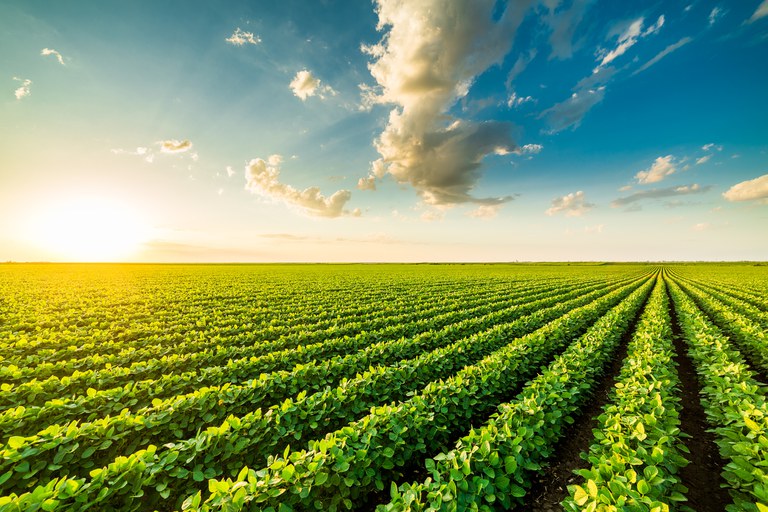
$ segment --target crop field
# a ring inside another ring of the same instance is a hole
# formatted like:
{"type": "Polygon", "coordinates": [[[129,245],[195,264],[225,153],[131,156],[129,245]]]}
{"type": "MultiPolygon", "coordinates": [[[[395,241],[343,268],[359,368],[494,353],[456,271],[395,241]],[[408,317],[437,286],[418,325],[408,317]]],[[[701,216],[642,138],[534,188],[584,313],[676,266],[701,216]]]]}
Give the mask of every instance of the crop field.
{"type": "Polygon", "coordinates": [[[768,266],[740,264],[205,265],[9,264],[0,268],[0,511],[69,510],[447,511],[492,510],[693,510],[768,511],[768,292],[768,266]]]}

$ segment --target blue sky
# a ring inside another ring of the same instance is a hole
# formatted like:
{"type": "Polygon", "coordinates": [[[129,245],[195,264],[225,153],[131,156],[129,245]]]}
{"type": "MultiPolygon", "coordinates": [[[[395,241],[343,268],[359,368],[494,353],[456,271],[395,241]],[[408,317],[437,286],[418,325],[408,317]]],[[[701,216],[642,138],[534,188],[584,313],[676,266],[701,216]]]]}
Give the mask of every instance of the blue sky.
{"type": "Polygon", "coordinates": [[[0,3],[0,212],[0,260],[253,261],[431,261],[768,259],[768,65],[768,0],[670,2],[425,0],[237,2],[57,2],[32,0],[0,3]]]}

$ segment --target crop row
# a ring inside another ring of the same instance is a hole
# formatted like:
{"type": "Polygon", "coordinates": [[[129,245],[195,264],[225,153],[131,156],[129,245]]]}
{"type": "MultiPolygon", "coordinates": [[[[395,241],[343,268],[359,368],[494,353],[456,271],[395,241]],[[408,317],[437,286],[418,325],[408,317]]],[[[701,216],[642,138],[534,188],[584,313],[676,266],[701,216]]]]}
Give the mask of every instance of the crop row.
{"type": "Polygon", "coordinates": [[[768,375],[768,340],[762,327],[735,311],[712,296],[684,283],[678,284],[702,311],[707,314],[712,321],[716,325],[735,342],[750,362],[765,375],[768,375]]]}
{"type": "MultiPolygon", "coordinates": [[[[489,294],[507,287],[476,286],[468,284],[457,291],[448,283],[425,284],[415,289],[397,287],[386,291],[358,285],[343,292],[320,294],[292,300],[283,292],[279,301],[258,300],[249,295],[233,297],[219,293],[208,295],[196,304],[194,298],[172,299],[162,295],[162,301],[155,297],[119,304],[109,301],[97,308],[88,308],[81,298],[71,316],[59,310],[50,322],[38,317],[34,323],[11,318],[6,327],[0,329],[0,338],[3,342],[2,365],[9,365],[18,357],[17,364],[26,364],[30,355],[41,360],[52,361],[105,352],[114,353],[145,346],[149,339],[159,352],[184,347],[178,333],[194,332],[207,338],[219,336],[224,339],[257,333],[265,339],[274,339],[276,330],[299,329],[311,318],[314,323],[342,320],[362,316],[388,308],[394,308],[428,298],[489,294]],[[382,309],[380,301],[385,301],[387,306],[382,309]]],[[[20,305],[16,311],[25,311],[20,305]]]]}
{"type": "Polygon", "coordinates": [[[403,483],[397,488],[392,486],[390,502],[377,508],[386,512],[437,510],[451,511],[508,509],[522,503],[535,473],[552,454],[555,446],[595,387],[608,361],[629,329],[632,320],[645,302],[650,290],[650,285],[638,291],[599,320],[592,328],[523,388],[515,399],[505,404],[481,427],[476,428],[460,439],[454,449],[425,461],[429,477],[422,483],[403,483]]]}
{"type": "MultiPolygon", "coordinates": [[[[469,333],[450,325],[444,332],[427,333],[418,339],[381,344],[366,353],[354,354],[338,360],[298,367],[292,372],[264,375],[246,386],[203,389],[185,397],[178,397],[154,404],[152,409],[135,414],[123,413],[117,416],[81,425],[60,426],[54,425],[32,437],[26,438],[16,437],[2,450],[6,467],[19,464],[25,460],[54,460],[54,468],[32,464],[28,473],[5,485],[29,485],[53,475],[63,474],[61,469],[72,472],[82,468],[81,474],[94,467],[105,465],[119,455],[132,453],[136,448],[150,444],[159,444],[191,436],[204,425],[223,420],[230,414],[243,414],[252,411],[255,403],[262,407],[294,395],[301,390],[318,390],[345,377],[352,377],[373,362],[392,363],[404,357],[411,357],[429,348],[444,345],[469,333]],[[78,455],[84,450],[90,450],[89,456],[80,462],[78,455]]],[[[563,297],[559,296],[504,310],[481,321],[467,320],[468,325],[480,330],[499,324],[503,319],[520,317],[523,312],[537,311],[531,318],[523,317],[508,326],[509,331],[529,329],[529,325],[539,326],[563,314],[572,304],[556,305],[563,297]]],[[[575,300],[584,303],[604,293],[598,290],[575,300]]],[[[578,290],[571,295],[582,294],[578,290]]]]}
{"type": "MultiPolygon", "coordinates": [[[[297,350],[288,350],[260,357],[228,362],[226,366],[205,368],[198,371],[164,375],[156,380],[141,381],[122,387],[98,391],[92,390],[74,399],[54,399],[41,406],[21,406],[4,411],[0,416],[0,431],[23,435],[38,431],[50,424],[80,419],[96,419],[100,416],[121,412],[125,407],[136,412],[155,403],[155,408],[170,406],[161,399],[198,389],[199,394],[201,387],[220,386],[230,383],[245,383],[229,387],[229,392],[235,392],[256,375],[267,372],[290,371],[297,364],[309,362],[311,368],[322,364],[322,355],[333,349],[337,355],[329,359],[354,370],[402,357],[405,353],[401,347],[405,339],[392,336],[393,341],[375,341],[380,337],[358,338],[334,340],[297,350]]],[[[546,292],[526,296],[527,304],[520,306],[521,299],[517,297],[489,305],[481,306],[460,313],[448,313],[434,317],[408,344],[410,350],[419,347],[429,347],[436,340],[446,343],[463,333],[470,333],[486,328],[495,322],[506,321],[581,294],[590,292],[590,287],[562,294],[546,292]]],[[[177,410],[180,401],[175,397],[169,405],[177,410]]],[[[46,395],[51,396],[57,389],[48,389],[46,395]]],[[[70,382],[69,392],[73,389],[70,382]]],[[[85,391],[81,386],[78,391],[85,391]]]]}
{"type": "MultiPolygon", "coordinates": [[[[296,509],[350,509],[363,503],[374,488],[383,490],[389,482],[402,476],[407,464],[443,447],[473,419],[480,419],[513,394],[515,389],[538,371],[540,366],[563,349],[610,309],[640,287],[633,299],[641,303],[651,286],[649,278],[611,293],[586,306],[574,309],[535,332],[515,340],[475,365],[468,366],[453,377],[428,384],[421,393],[400,404],[374,408],[368,416],[309,444],[309,449],[298,451],[287,449],[281,457],[270,457],[268,465],[260,470],[241,471],[236,482],[231,480],[209,480],[210,495],[204,508],[215,507],[240,503],[252,502],[264,510],[277,509],[283,504],[296,509]]],[[[201,506],[202,497],[199,493],[186,500],[184,509],[193,509],[201,506]]]]}
{"type": "Polygon", "coordinates": [[[195,489],[195,479],[189,480],[190,475],[201,475],[210,478],[236,474],[243,464],[265,464],[269,454],[280,452],[290,443],[296,443],[338,428],[357,419],[375,405],[405,399],[407,394],[438,378],[447,376],[503,346],[516,337],[526,334],[575,307],[589,302],[596,294],[587,294],[543,310],[513,323],[497,325],[484,333],[466,338],[413,359],[402,361],[391,367],[377,366],[352,379],[344,380],[335,388],[328,388],[309,395],[302,393],[295,400],[289,399],[265,411],[259,410],[241,417],[228,417],[221,427],[213,427],[191,439],[168,445],[154,452],[134,454],[125,460],[117,460],[95,475],[88,487],[91,494],[108,485],[111,492],[101,498],[111,500],[111,506],[128,508],[138,494],[139,482],[143,483],[141,501],[143,505],[165,501],[172,503],[195,489]],[[111,483],[119,477],[137,484],[127,488],[116,488],[111,483]],[[142,465],[133,464],[133,459],[141,459],[142,465]]]}
{"type": "MultiPolygon", "coordinates": [[[[166,377],[180,381],[190,381],[186,384],[196,388],[210,383],[236,382],[256,376],[262,371],[256,367],[262,362],[288,353],[295,365],[297,356],[305,361],[323,351],[327,352],[347,348],[352,339],[358,344],[373,343],[380,339],[396,339],[402,336],[430,330],[442,321],[446,325],[463,317],[466,313],[478,315],[502,308],[516,300],[556,292],[558,287],[531,290],[529,293],[513,294],[511,298],[485,304],[467,304],[467,310],[436,314],[440,309],[430,309],[432,316],[427,315],[419,321],[400,324],[392,323],[380,329],[341,337],[330,344],[328,340],[302,345],[302,337],[290,336],[280,340],[237,348],[213,348],[192,356],[194,365],[190,364],[189,358],[175,357],[164,357],[125,367],[115,367],[104,370],[77,371],[66,377],[50,377],[44,380],[34,380],[16,385],[4,384],[2,388],[4,392],[0,397],[0,407],[26,406],[38,404],[64,397],[84,395],[91,386],[98,391],[118,387],[146,387],[150,384],[157,396],[162,397],[166,377]],[[301,350],[291,350],[298,347],[309,348],[311,353],[301,350]],[[192,371],[187,369],[190,365],[196,369],[192,371]]],[[[120,396],[131,389],[114,389],[110,392],[120,396]]],[[[178,392],[175,387],[167,393],[178,392]]],[[[115,401],[108,397],[106,401],[115,401]]]]}
{"type": "Polygon", "coordinates": [[[563,504],[567,511],[596,510],[664,510],[675,509],[677,504],[685,501],[686,488],[682,485],[679,470],[689,463],[684,455],[688,450],[682,442],[679,413],[681,406],[679,392],[680,382],[675,367],[668,299],[662,282],[647,305],[643,318],[634,335],[610,401],[603,409],[588,456],[591,467],[576,472],[583,478],[578,485],[569,486],[570,495],[563,504]]]}
{"type": "MultiPolygon", "coordinates": [[[[288,348],[319,342],[326,339],[354,335],[365,331],[378,330],[394,325],[411,325],[415,320],[428,318],[436,313],[447,309],[448,299],[427,298],[410,304],[396,315],[381,309],[372,314],[345,321],[333,318],[310,328],[306,323],[288,329],[276,328],[263,329],[238,336],[229,333],[225,336],[209,333],[204,330],[174,329],[175,344],[182,349],[160,355],[163,361],[173,361],[177,367],[197,365],[198,354],[210,354],[214,352],[228,358],[253,356],[272,351],[277,347],[288,348]]],[[[140,348],[131,347],[105,351],[103,346],[110,345],[122,346],[120,341],[99,343],[91,353],[76,355],[72,358],[49,362],[40,360],[34,355],[28,355],[17,365],[10,360],[0,368],[0,381],[11,383],[26,382],[32,378],[43,379],[51,376],[62,377],[70,375],[75,371],[105,369],[111,372],[121,368],[126,369],[146,368],[148,361],[157,361],[159,353],[156,341],[149,337],[142,337],[140,348]]],[[[453,310],[461,311],[461,303],[452,303],[453,310]]]]}
{"type": "Polygon", "coordinates": [[[687,280],[682,280],[678,278],[676,282],[695,287],[700,291],[717,299],[734,311],[761,325],[764,328],[768,328],[768,313],[755,306],[750,302],[744,299],[741,294],[737,294],[730,290],[726,292],[707,283],[685,279],[687,280]]]}
{"type": "Polygon", "coordinates": [[[675,282],[670,280],[669,290],[693,361],[702,386],[702,404],[717,437],[716,441],[721,455],[728,462],[723,474],[734,502],[727,510],[733,511],[762,512],[768,509],[768,403],[766,399],[767,388],[756,381],[738,351],[732,348],[728,339],[714,326],[675,282]]]}

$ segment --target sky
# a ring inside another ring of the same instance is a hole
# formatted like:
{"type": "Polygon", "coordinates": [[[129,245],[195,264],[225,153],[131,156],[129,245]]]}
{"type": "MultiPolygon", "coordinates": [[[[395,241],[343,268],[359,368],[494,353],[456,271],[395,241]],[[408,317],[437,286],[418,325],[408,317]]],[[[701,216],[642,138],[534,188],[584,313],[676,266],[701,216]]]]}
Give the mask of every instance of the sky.
{"type": "Polygon", "coordinates": [[[51,0],[3,0],[0,13],[0,261],[260,262],[768,260],[768,0],[619,2],[608,0],[347,0],[259,2],[145,1],[56,2],[51,0]]]}

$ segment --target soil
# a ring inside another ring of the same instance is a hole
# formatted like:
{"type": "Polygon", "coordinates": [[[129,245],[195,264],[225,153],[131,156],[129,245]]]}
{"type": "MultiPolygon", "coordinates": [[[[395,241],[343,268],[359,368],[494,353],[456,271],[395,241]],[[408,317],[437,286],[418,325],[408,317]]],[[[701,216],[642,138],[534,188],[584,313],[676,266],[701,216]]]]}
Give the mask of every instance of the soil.
{"type": "Polygon", "coordinates": [[[692,437],[686,439],[685,444],[691,453],[684,455],[691,463],[680,471],[681,483],[688,488],[686,504],[698,512],[722,512],[732,501],[728,492],[720,486],[724,481],[721,476],[725,464],[719,453],[713,433],[707,431],[710,427],[700,400],[701,387],[698,381],[694,365],[687,353],[683,335],[680,329],[675,309],[670,303],[670,314],[672,322],[673,336],[678,375],[681,382],[681,398],[682,408],[680,412],[681,430],[692,437]]]}
{"type": "Polygon", "coordinates": [[[567,486],[577,483],[580,477],[574,474],[574,469],[588,469],[589,465],[580,455],[587,452],[594,439],[593,430],[598,427],[597,417],[602,413],[602,409],[608,401],[627,354],[627,348],[641,313],[639,312],[630,324],[622,339],[606,373],[593,393],[592,400],[585,404],[575,422],[571,425],[555,448],[555,454],[549,466],[535,479],[526,499],[527,508],[534,512],[546,512],[562,510],[561,503],[568,494],[567,486]]]}

